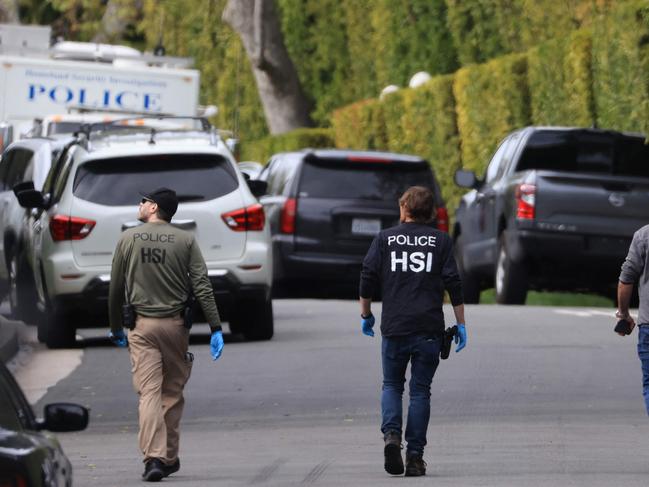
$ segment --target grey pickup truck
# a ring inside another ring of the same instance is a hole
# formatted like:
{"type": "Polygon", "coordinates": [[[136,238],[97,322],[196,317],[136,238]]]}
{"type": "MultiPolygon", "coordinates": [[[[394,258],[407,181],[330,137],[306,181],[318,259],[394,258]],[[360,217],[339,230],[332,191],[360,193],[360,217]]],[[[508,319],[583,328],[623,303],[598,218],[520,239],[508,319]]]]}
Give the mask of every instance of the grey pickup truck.
{"type": "Polygon", "coordinates": [[[497,302],[503,304],[524,304],[529,290],[581,291],[614,297],[619,271],[634,232],[649,222],[649,148],[642,134],[578,128],[552,127],[528,127],[513,132],[502,141],[488,166],[483,180],[470,171],[456,171],[455,184],[472,190],[462,197],[457,211],[453,234],[456,244],[456,257],[463,281],[466,303],[478,303],[481,290],[494,287],[497,302]]]}

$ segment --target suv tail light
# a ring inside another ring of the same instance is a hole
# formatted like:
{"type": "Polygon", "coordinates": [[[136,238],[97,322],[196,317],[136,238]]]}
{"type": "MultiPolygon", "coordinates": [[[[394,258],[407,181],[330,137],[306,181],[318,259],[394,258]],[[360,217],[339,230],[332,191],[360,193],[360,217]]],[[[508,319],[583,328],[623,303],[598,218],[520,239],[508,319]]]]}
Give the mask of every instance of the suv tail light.
{"type": "Polygon", "coordinates": [[[21,474],[17,473],[10,473],[8,474],[3,474],[0,478],[0,487],[27,487],[27,482],[25,478],[21,474]]]}
{"type": "Polygon", "coordinates": [[[517,206],[517,219],[526,220],[535,219],[535,199],[536,187],[534,184],[524,183],[517,186],[515,195],[517,206]]]}
{"type": "Polygon", "coordinates": [[[280,229],[281,233],[288,234],[293,234],[295,231],[295,225],[297,206],[297,200],[294,198],[288,198],[285,202],[282,208],[280,218],[280,229]]]}
{"type": "Polygon", "coordinates": [[[86,238],[90,234],[96,223],[95,221],[88,219],[63,215],[56,215],[50,220],[49,227],[51,235],[54,241],[79,240],[86,238]]]}
{"type": "Polygon", "coordinates": [[[448,233],[449,229],[449,225],[448,214],[447,209],[443,207],[438,207],[436,211],[436,220],[437,228],[442,231],[448,233]]]}
{"type": "Polygon", "coordinates": [[[222,214],[222,218],[229,228],[234,231],[259,231],[263,230],[265,222],[265,215],[263,207],[261,204],[257,203],[245,208],[238,209],[233,211],[222,214]]]}

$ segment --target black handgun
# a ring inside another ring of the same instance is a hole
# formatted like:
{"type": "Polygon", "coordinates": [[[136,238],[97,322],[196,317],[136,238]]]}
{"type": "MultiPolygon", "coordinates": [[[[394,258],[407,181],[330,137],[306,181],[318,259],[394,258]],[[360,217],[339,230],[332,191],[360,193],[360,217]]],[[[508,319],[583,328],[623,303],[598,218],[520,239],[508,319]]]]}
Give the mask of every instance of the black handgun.
{"type": "Polygon", "coordinates": [[[632,329],[631,327],[631,323],[624,319],[620,319],[617,323],[614,329],[615,332],[627,335],[631,334],[632,329]]]}
{"type": "Polygon", "coordinates": [[[194,294],[190,293],[184,306],[183,313],[184,327],[190,330],[193,324],[193,319],[194,307],[196,300],[194,294]]]}
{"type": "Polygon", "coordinates": [[[123,327],[133,331],[135,327],[136,318],[134,306],[128,303],[122,305],[122,323],[123,327]]]}
{"type": "Polygon", "coordinates": [[[443,335],[442,341],[442,345],[440,351],[440,359],[446,360],[449,356],[452,343],[458,329],[456,325],[453,326],[446,329],[443,335]]]}

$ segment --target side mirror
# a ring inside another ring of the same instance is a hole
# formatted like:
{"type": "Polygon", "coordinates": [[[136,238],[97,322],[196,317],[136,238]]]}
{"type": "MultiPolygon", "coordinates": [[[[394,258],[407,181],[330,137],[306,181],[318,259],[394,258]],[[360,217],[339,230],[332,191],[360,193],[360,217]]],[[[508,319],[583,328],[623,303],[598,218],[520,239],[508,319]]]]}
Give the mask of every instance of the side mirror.
{"type": "Polygon", "coordinates": [[[473,171],[457,170],[455,173],[454,178],[455,184],[460,187],[463,187],[473,189],[477,187],[478,183],[478,179],[473,171]]]}
{"type": "Polygon", "coordinates": [[[16,194],[19,203],[21,207],[28,208],[44,208],[45,205],[43,196],[41,192],[33,189],[26,189],[28,190],[21,191],[16,194]]]}
{"type": "Polygon", "coordinates": [[[35,189],[33,181],[25,181],[15,185],[12,189],[15,195],[17,196],[19,192],[27,190],[33,190],[35,189]]]}
{"type": "Polygon", "coordinates": [[[253,195],[258,198],[263,195],[267,193],[268,184],[266,181],[258,180],[253,179],[253,180],[246,181],[253,195]]]}
{"type": "Polygon", "coordinates": [[[44,419],[39,424],[39,428],[54,432],[64,432],[79,431],[83,430],[87,427],[89,418],[89,412],[87,408],[73,403],[53,403],[45,406],[44,411],[44,419]]]}

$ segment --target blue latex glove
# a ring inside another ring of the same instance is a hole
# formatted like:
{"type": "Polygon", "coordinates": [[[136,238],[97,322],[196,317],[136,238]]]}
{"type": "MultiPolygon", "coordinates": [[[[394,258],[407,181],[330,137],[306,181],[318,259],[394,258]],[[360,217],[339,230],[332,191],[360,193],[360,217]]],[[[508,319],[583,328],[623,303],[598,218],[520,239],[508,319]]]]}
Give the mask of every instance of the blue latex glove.
{"type": "Polygon", "coordinates": [[[466,331],[465,324],[457,324],[457,331],[455,335],[454,339],[456,346],[456,353],[460,351],[465,348],[467,341],[467,335],[466,331]]]}
{"type": "Polygon", "coordinates": [[[128,346],[128,342],[127,337],[124,332],[123,330],[119,330],[113,334],[112,330],[108,335],[109,339],[117,346],[123,348],[128,346]]]}
{"type": "Polygon", "coordinates": [[[364,318],[361,315],[361,322],[362,332],[363,334],[368,336],[373,337],[374,335],[373,327],[375,323],[375,317],[370,313],[369,317],[364,318]]]}
{"type": "Polygon", "coordinates": [[[218,360],[222,353],[224,345],[223,335],[221,331],[215,331],[211,334],[210,345],[210,350],[212,357],[214,361],[218,360]]]}

